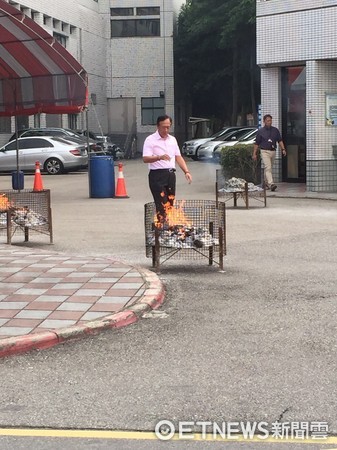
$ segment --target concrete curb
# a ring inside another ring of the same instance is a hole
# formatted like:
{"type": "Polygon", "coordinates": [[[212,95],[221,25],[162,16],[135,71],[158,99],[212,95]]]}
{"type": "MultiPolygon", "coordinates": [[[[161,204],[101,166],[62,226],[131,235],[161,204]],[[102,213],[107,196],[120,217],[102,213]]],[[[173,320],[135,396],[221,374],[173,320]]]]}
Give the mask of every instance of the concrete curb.
{"type": "Polygon", "coordinates": [[[83,325],[73,326],[65,328],[56,329],[29,335],[0,339],[0,358],[33,350],[43,350],[68,341],[96,335],[103,331],[113,328],[121,328],[135,323],[141,318],[143,314],[151,310],[159,308],[165,300],[165,290],[163,284],[155,273],[145,269],[137,268],[146,283],[145,291],[142,297],[134,304],[121,311],[98,320],[91,321],[83,325]]]}

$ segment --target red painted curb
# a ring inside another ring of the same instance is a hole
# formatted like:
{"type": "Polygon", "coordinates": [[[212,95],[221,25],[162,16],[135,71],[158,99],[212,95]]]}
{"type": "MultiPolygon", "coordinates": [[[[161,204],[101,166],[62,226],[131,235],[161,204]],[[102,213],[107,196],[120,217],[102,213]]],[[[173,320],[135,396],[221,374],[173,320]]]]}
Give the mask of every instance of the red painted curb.
{"type": "MultiPolygon", "coordinates": [[[[29,335],[0,339],[0,357],[4,357],[16,354],[27,352],[34,349],[39,350],[46,349],[67,341],[81,338],[96,335],[102,331],[113,328],[121,328],[137,322],[145,311],[137,315],[135,312],[127,309],[105,317],[99,320],[92,321],[85,324],[66,328],[55,329],[51,331],[42,332],[29,335]]],[[[136,268],[142,276],[147,286],[143,295],[133,306],[139,304],[144,304],[148,305],[149,309],[156,309],[160,307],[164,301],[165,297],[165,290],[162,283],[156,274],[148,270],[140,268],[136,268]]]]}
{"type": "Polygon", "coordinates": [[[7,338],[0,340],[0,357],[3,357],[15,354],[22,353],[34,349],[44,349],[49,348],[59,343],[58,337],[56,333],[52,331],[43,332],[29,335],[7,338]]]}

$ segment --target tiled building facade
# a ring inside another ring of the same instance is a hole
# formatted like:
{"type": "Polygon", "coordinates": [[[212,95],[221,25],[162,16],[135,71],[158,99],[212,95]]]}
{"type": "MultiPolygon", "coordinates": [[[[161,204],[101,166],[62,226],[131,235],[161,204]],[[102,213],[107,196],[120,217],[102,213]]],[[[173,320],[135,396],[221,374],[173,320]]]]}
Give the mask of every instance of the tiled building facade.
{"type": "MultiPolygon", "coordinates": [[[[89,108],[89,130],[119,135],[124,141],[119,143],[127,146],[133,137],[137,136],[139,149],[146,136],[154,130],[154,119],[160,113],[166,112],[174,117],[173,41],[174,27],[181,6],[186,0],[52,0],[45,2],[38,0],[24,0],[20,2],[9,0],[15,7],[20,9],[58,39],[82,65],[88,73],[89,81],[89,96],[91,100],[89,108]]],[[[58,126],[74,128],[86,128],[84,114],[74,117],[42,114],[38,117],[21,118],[21,126],[58,126]]],[[[0,144],[6,142],[9,134],[13,131],[14,119],[9,130],[5,118],[0,127],[0,144]]]]}
{"type": "Polygon", "coordinates": [[[261,96],[262,114],[271,113],[274,125],[280,128],[288,150],[287,158],[282,160],[280,152],[274,169],[276,181],[284,181],[305,182],[308,191],[337,191],[337,26],[337,0],[259,0],[257,4],[257,62],[261,69],[261,96]]]}

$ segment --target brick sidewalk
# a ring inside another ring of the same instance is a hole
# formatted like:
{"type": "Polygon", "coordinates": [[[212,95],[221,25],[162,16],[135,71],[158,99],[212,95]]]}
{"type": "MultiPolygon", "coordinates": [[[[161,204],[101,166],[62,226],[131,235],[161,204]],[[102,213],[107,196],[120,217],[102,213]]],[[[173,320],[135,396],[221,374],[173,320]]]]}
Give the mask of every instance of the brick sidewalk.
{"type": "Polygon", "coordinates": [[[152,296],[161,295],[163,290],[155,274],[108,258],[67,256],[62,254],[18,248],[1,244],[0,254],[0,350],[7,338],[17,337],[30,335],[34,337],[39,333],[73,327],[84,327],[91,322],[96,321],[133,307],[146,299],[146,303],[152,307],[152,296]]]}

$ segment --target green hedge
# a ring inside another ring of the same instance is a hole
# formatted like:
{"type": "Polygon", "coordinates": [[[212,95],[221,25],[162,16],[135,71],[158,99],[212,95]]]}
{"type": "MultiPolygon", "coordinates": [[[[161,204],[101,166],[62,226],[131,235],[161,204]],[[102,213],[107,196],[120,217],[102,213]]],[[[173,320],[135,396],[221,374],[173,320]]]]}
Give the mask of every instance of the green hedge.
{"type": "Polygon", "coordinates": [[[236,144],[236,145],[229,147],[224,146],[221,150],[220,163],[224,175],[226,179],[233,177],[242,178],[249,182],[256,184],[261,184],[261,162],[259,157],[255,162],[252,158],[253,150],[253,145],[236,144]]]}

